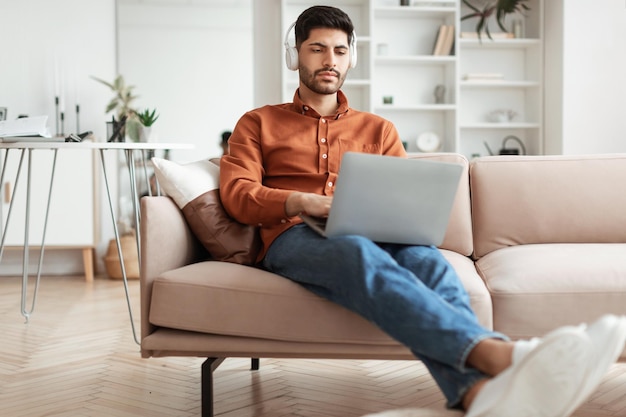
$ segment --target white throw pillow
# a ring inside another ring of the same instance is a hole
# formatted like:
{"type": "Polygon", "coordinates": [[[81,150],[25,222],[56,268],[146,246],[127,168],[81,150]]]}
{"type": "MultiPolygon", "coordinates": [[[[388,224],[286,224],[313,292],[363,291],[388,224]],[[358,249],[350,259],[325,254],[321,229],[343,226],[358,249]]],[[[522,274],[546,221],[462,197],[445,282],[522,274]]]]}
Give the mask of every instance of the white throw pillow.
{"type": "Polygon", "coordinates": [[[180,164],[164,159],[153,157],[152,160],[155,170],[155,174],[159,183],[165,194],[171,197],[181,209],[188,203],[205,192],[219,188],[219,166],[208,160],[201,160],[185,164],[180,164]]]}

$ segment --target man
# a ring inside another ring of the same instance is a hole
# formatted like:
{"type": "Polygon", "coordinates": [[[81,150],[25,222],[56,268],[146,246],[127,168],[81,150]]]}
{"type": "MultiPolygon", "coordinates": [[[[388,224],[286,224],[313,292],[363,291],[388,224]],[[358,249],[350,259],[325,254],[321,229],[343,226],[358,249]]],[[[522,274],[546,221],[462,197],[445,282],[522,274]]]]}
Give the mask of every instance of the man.
{"type": "Polygon", "coordinates": [[[486,329],[479,324],[469,304],[469,299],[454,270],[435,247],[376,243],[356,235],[325,239],[299,221],[298,213],[320,216],[328,215],[343,153],[354,151],[405,157],[405,152],[394,125],[381,117],[349,108],[347,100],[340,89],[355,58],[353,24],[346,14],[334,7],[316,6],[304,11],[295,23],[296,47],[287,51],[288,66],[298,69],[300,82],[292,103],[262,107],[247,113],[239,120],[230,139],[230,154],[221,160],[221,198],[228,212],[240,222],[259,226],[263,244],[259,260],[266,269],[299,283],[311,291],[363,316],[409,348],[427,367],[446,397],[448,407],[467,409],[467,416],[530,416],[563,417],[571,413],[596,388],[609,366],[619,356],[626,338],[626,321],[624,317],[606,316],[587,328],[583,326],[557,329],[540,340],[512,342],[504,335],[486,329]]]}

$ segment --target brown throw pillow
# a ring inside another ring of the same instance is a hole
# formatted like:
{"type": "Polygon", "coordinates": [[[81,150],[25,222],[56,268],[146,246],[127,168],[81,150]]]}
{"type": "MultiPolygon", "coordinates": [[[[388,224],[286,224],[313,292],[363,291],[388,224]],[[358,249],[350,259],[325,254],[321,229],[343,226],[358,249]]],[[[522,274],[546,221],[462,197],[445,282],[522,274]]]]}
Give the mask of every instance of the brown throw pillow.
{"type": "Polygon", "coordinates": [[[219,194],[219,166],[215,163],[208,160],[203,160],[185,164],[180,164],[160,158],[151,158],[155,168],[155,174],[164,193],[172,198],[182,211],[189,225],[190,229],[215,260],[251,265],[255,264],[261,245],[256,227],[242,224],[234,220],[227,214],[222,205],[219,194]]]}

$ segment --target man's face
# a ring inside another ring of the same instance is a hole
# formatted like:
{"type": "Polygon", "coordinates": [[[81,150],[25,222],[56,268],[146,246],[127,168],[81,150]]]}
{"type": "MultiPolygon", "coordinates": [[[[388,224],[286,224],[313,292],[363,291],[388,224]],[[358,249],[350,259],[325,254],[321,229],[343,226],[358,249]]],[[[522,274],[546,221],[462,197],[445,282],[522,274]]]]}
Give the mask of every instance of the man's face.
{"type": "Polygon", "coordinates": [[[318,28],[310,31],[309,38],[302,43],[298,52],[299,68],[299,75],[301,83],[313,92],[320,94],[335,94],[342,86],[348,71],[350,59],[350,54],[347,34],[339,29],[318,28]]]}

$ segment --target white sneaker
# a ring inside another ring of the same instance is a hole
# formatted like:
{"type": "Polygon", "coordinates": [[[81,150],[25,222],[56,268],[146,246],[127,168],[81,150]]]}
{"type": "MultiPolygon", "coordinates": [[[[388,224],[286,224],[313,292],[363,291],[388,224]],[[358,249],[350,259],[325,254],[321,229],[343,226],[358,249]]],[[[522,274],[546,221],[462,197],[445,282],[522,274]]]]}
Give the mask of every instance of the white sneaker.
{"type": "MultiPolygon", "coordinates": [[[[542,342],[542,338],[534,337],[530,339],[522,339],[515,341],[512,357],[512,362],[513,364],[517,363],[523,359],[527,354],[535,348],[542,342]]],[[[575,327],[577,329],[582,330],[586,330],[587,325],[583,323],[575,327]]],[[[559,332],[564,328],[575,328],[572,326],[564,326],[556,329],[555,332],[559,332]]]]}
{"type": "Polygon", "coordinates": [[[465,417],[564,417],[584,386],[588,371],[587,367],[579,365],[589,363],[592,349],[589,335],[579,327],[565,327],[556,330],[543,337],[539,344],[504,371],[486,383],[478,394],[467,412],[465,417]]]}
{"type": "Polygon", "coordinates": [[[591,355],[587,363],[587,375],[581,389],[580,393],[572,403],[564,415],[568,416],[574,412],[596,389],[608,371],[611,365],[616,362],[625,347],[626,339],[626,316],[605,315],[595,322],[587,327],[586,332],[590,339],[591,343],[591,355]]]}

